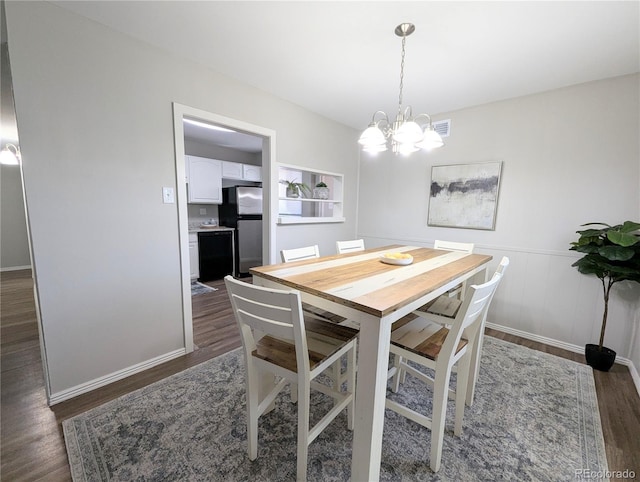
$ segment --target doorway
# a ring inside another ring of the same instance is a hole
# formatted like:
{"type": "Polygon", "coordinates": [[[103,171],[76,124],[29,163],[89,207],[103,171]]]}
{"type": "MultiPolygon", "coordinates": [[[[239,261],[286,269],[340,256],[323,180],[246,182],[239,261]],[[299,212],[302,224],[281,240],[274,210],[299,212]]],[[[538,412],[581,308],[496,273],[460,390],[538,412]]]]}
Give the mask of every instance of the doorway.
{"type": "MultiPolygon", "coordinates": [[[[185,146],[184,119],[198,121],[229,129],[239,133],[257,137],[262,140],[262,181],[263,191],[262,260],[263,264],[275,263],[275,232],[272,225],[274,206],[272,199],[277,199],[277,183],[272,182],[276,176],[275,153],[275,131],[259,126],[173,102],[174,126],[174,136],[177,188],[176,193],[178,217],[181,272],[182,300],[185,348],[188,354],[194,350],[193,333],[193,312],[191,296],[191,278],[189,248],[189,221],[186,182],[185,146]]],[[[277,211],[277,201],[275,205],[277,211]]]]}

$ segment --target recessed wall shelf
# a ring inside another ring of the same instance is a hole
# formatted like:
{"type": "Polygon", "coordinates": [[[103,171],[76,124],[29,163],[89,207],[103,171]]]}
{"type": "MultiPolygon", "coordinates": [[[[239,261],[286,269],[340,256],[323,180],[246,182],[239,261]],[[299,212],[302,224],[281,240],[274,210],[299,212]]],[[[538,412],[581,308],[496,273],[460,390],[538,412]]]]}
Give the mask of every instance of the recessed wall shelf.
{"type": "Polygon", "coordinates": [[[276,223],[281,225],[292,224],[331,223],[344,222],[343,211],[343,178],[342,174],[293,165],[279,164],[278,168],[279,180],[285,180],[303,183],[308,186],[311,192],[301,193],[301,197],[297,198],[286,197],[286,188],[285,184],[279,184],[279,215],[276,223]],[[328,199],[321,199],[313,198],[313,188],[320,182],[325,183],[329,190],[328,199]]]}

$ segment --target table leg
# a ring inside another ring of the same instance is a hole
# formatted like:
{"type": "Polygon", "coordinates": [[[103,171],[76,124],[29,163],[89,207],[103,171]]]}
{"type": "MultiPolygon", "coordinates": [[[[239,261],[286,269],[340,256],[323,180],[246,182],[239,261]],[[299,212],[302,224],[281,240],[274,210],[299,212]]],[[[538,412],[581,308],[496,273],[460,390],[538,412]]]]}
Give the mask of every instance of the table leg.
{"type": "Polygon", "coordinates": [[[358,358],[358,368],[355,407],[355,420],[353,444],[351,480],[357,482],[377,481],[379,478],[385,407],[391,322],[385,319],[379,320],[374,319],[361,321],[360,328],[358,358]]]}

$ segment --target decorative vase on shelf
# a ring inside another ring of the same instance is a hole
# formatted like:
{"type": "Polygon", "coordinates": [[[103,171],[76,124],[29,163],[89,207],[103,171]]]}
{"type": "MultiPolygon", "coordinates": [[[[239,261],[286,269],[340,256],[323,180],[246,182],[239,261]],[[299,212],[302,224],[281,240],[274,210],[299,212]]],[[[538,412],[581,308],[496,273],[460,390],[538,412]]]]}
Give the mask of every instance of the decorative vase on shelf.
{"type": "Polygon", "coordinates": [[[325,183],[322,182],[317,184],[316,185],[313,190],[313,198],[316,199],[326,200],[329,199],[329,189],[325,183]]]}
{"type": "Polygon", "coordinates": [[[286,198],[300,198],[302,194],[307,193],[307,195],[311,195],[311,189],[304,183],[286,180],[278,181],[286,186],[286,198]]]}

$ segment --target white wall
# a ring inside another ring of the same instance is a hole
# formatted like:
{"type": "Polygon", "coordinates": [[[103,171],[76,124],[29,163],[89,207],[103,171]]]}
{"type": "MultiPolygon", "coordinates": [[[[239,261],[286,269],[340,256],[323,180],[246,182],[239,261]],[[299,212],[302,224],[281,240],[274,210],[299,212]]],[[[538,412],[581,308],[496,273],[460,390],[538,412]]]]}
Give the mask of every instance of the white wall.
{"type": "MultiPolygon", "coordinates": [[[[22,190],[20,167],[15,165],[0,165],[0,271],[30,268],[30,259],[24,200],[22,190]]],[[[19,146],[13,98],[12,81],[7,43],[5,39],[5,28],[4,8],[2,8],[1,16],[2,34],[0,71],[0,123],[1,137],[0,148],[4,148],[7,143],[19,146]]]]}
{"type": "Polygon", "coordinates": [[[24,201],[22,190],[20,167],[12,165],[0,165],[0,179],[1,183],[0,190],[0,266],[0,270],[24,269],[30,267],[30,259],[24,201]]]}
{"type": "MultiPolygon", "coordinates": [[[[354,147],[356,132],[290,104],[130,38],[45,2],[10,2],[6,4],[9,42],[22,150],[26,197],[29,207],[34,259],[51,396],[57,400],[94,382],[184,349],[179,236],[176,204],[162,204],[161,187],[176,186],[172,101],[274,130],[276,134],[277,161],[344,172],[348,191],[354,194],[347,198],[346,223],[313,229],[332,239],[354,235],[357,153],[354,147]],[[319,142],[319,136],[332,142],[319,142]]],[[[276,229],[277,243],[300,235],[302,229],[276,229]]]]}
{"type": "MultiPolygon", "coordinates": [[[[479,252],[493,254],[495,266],[502,255],[510,256],[512,263],[492,305],[489,321],[509,328],[579,346],[598,341],[603,306],[601,288],[597,278],[579,274],[571,265],[579,257],[568,249],[582,223],[591,222],[621,223],[625,220],[640,221],[639,75],[632,75],[562,89],[435,116],[439,119],[451,118],[451,135],[442,149],[405,158],[388,154],[375,158],[362,154],[358,226],[358,234],[371,246],[394,241],[431,245],[435,239],[475,242],[479,252]],[[431,166],[436,165],[490,161],[504,161],[495,231],[427,227],[426,222],[431,166]]],[[[632,337],[634,319],[640,309],[640,285],[631,283],[615,287],[611,301],[605,343],[624,357],[639,357],[638,336],[632,337]]]]}

